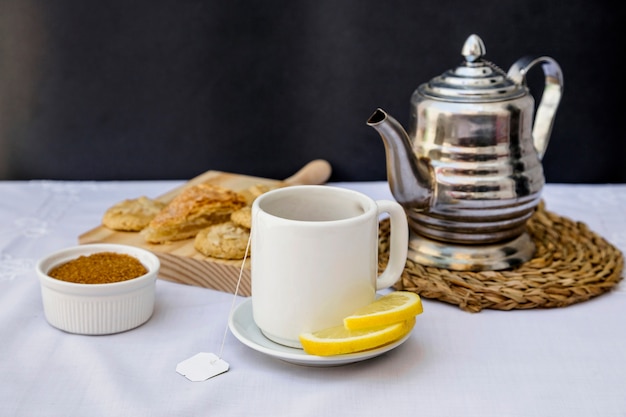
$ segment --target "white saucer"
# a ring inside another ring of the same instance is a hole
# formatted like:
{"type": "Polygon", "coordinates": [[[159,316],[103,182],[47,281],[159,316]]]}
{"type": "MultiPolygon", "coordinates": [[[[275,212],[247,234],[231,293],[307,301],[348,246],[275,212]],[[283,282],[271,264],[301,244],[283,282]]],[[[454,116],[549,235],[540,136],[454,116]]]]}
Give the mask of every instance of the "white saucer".
{"type": "Polygon", "coordinates": [[[329,356],[320,356],[310,355],[299,349],[278,344],[265,337],[255,323],[253,319],[252,308],[252,299],[248,298],[236,307],[229,318],[229,328],[236,338],[249,347],[260,352],[287,362],[299,365],[325,367],[342,365],[362,361],[378,356],[395,348],[403,343],[407,340],[411,333],[392,343],[378,348],[362,352],[341,355],[329,356]]]}

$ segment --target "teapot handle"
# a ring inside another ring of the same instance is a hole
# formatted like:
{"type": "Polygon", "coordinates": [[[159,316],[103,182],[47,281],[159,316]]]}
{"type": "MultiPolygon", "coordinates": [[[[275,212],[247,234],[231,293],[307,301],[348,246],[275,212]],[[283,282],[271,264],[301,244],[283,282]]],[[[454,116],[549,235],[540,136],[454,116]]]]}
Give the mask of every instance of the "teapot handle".
{"type": "Polygon", "coordinates": [[[538,57],[527,56],[521,58],[512,65],[507,74],[509,78],[519,85],[526,85],[526,73],[537,64],[541,64],[545,78],[545,86],[536,114],[532,132],[533,138],[533,143],[540,159],[542,159],[548,145],[556,112],[559,105],[563,90],[563,77],[561,69],[558,63],[552,58],[546,56],[538,57]]]}

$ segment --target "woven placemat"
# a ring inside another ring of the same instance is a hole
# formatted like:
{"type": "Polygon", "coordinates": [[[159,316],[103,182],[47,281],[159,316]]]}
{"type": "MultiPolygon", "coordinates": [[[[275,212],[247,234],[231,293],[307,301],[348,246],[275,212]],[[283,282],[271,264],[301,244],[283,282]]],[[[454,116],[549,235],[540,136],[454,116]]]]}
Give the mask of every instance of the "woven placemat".
{"type": "MultiPolygon", "coordinates": [[[[589,229],[586,224],[568,219],[546,210],[542,201],[527,225],[528,231],[537,248],[533,258],[519,266],[508,270],[472,272],[458,271],[420,265],[408,259],[401,280],[396,284],[395,289],[417,292],[421,297],[435,299],[458,305],[463,311],[478,312],[485,308],[503,310],[562,307],[588,300],[611,289],[621,280],[624,261],[622,253],[603,238],[589,229]]],[[[389,222],[385,219],[380,226],[379,251],[379,269],[383,269],[387,263],[389,250],[389,222]]]]}

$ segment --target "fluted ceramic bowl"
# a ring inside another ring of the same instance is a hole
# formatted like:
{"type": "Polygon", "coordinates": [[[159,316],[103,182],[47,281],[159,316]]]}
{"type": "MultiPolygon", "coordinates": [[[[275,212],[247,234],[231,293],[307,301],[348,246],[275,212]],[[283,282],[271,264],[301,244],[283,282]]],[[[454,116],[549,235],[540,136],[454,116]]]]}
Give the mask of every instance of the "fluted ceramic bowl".
{"type": "Polygon", "coordinates": [[[132,246],[116,244],[86,244],[60,250],[45,257],[37,263],[36,268],[40,283],[44,314],[49,324],[61,330],[72,333],[90,335],[101,335],[118,333],[135,328],[147,322],[154,312],[156,281],[160,265],[159,259],[152,253],[146,250],[132,246]],[[88,256],[100,252],[111,252],[133,256],[141,262],[148,272],[141,276],[124,281],[100,284],[96,283],[83,284],[60,280],[47,275],[53,268],[82,256],[88,256]]]}

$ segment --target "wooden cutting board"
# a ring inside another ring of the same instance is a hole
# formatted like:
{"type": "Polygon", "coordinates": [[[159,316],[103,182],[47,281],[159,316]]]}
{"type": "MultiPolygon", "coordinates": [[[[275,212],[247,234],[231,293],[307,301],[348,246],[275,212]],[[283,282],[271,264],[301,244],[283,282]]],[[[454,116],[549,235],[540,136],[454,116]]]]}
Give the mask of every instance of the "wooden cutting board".
{"type": "MultiPolygon", "coordinates": [[[[136,232],[121,232],[112,230],[100,225],[80,235],[78,240],[80,244],[97,243],[119,243],[143,248],[152,252],[160,259],[161,265],[159,278],[183,284],[198,286],[231,293],[235,293],[236,286],[241,271],[242,275],[240,285],[237,291],[238,295],[251,296],[250,267],[249,258],[245,263],[242,270],[242,260],[222,260],[204,256],[195,250],[193,238],[165,244],[149,244],[136,232]]],[[[315,160],[306,165],[294,175],[282,181],[218,171],[208,171],[192,179],[183,185],[164,194],[156,199],[168,203],[185,188],[195,184],[205,182],[231,189],[235,191],[243,191],[254,185],[285,186],[293,185],[324,184],[330,176],[331,170],[329,163],[323,160],[315,160]]],[[[137,195],[124,197],[129,199],[141,197],[137,195]]]]}

